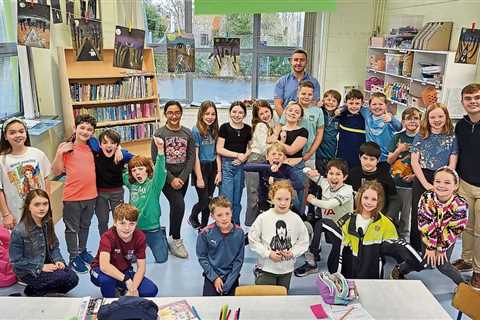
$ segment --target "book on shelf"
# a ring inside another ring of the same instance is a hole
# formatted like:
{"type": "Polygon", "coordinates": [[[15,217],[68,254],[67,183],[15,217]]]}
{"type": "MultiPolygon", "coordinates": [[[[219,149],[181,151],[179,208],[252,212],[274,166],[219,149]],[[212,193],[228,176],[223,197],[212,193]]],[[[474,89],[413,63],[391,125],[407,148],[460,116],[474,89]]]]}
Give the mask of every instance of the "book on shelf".
{"type": "Polygon", "coordinates": [[[73,110],[75,117],[81,114],[89,114],[97,119],[98,122],[107,121],[125,120],[141,118],[149,118],[155,116],[155,111],[156,103],[138,103],[136,104],[129,104],[117,106],[102,107],[92,108],[78,108],[73,110]]]}
{"type": "MultiPolygon", "coordinates": [[[[115,126],[109,127],[119,133],[123,142],[141,139],[146,139],[152,137],[154,133],[157,128],[157,125],[154,121],[149,123],[142,123],[129,125],[115,126]]],[[[95,130],[95,135],[97,139],[101,132],[107,128],[100,128],[95,130]]]]}
{"type": "Polygon", "coordinates": [[[144,98],[153,96],[153,87],[152,82],[154,78],[143,76],[133,76],[128,78],[116,81],[115,83],[95,84],[71,83],[70,86],[70,91],[71,97],[74,102],[95,101],[107,100],[124,99],[144,98]]]}

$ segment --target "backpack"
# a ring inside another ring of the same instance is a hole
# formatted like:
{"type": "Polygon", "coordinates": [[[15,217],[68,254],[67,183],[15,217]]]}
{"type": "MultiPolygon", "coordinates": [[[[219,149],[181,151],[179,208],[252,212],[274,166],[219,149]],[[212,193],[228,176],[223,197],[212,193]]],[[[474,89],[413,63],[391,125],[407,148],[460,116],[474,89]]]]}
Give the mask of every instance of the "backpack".
{"type": "Polygon", "coordinates": [[[96,317],[100,320],[126,320],[130,319],[149,320],[157,320],[158,306],[152,301],[139,297],[123,296],[109,304],[102,305],[99,309],[96,317]]]}
{"type": "Polygon", "coordinates": [[[321,272],[316,278],[315,282],[325,303],[330,304],[342,305],[346,305],[356,297],[355,283],[351,280],[347,280],[341,273],[337,273],[331,274],[328,272],[321,272]]]}
{"type": "Polygon", "coordinates": [[[17,282],[16,276],[11,265],[9,261],[9,252],[10,232],[2,225],[0,225],[0,288],[9,287],[17,282]]]}

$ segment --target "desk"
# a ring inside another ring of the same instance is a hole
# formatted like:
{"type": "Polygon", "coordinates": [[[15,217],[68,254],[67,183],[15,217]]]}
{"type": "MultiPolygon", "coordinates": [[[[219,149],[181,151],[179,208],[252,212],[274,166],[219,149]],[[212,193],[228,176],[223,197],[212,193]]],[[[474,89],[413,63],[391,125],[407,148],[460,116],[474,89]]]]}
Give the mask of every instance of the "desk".
{"type": "MultiPolygon", "coordinates": [[[[386,280],[356,280],[360,297],[360,301],[366,310],[376,319],[452,319],[435,299],[421,281],[417,280],[402,281],[386,280]]],[[[158,305],[162,305],[184,299],[194,306],[203,320],[218,319],[219,310],[223,304],[228,304],[231,309],[241,308],[241,320],[267,319],[282,320],[291,320],[314,319],[309,307],[309,305],[321,303],[321,296],[309,295],[303,296],[263,297],[163,297],[153,298],[158,305]]],[[[71,319],[77,314],[82,298],[36,298],[14,297],[1,297],[0,301],[1,319],[43,319],[47,320],[64,319],[71,319]]]]}

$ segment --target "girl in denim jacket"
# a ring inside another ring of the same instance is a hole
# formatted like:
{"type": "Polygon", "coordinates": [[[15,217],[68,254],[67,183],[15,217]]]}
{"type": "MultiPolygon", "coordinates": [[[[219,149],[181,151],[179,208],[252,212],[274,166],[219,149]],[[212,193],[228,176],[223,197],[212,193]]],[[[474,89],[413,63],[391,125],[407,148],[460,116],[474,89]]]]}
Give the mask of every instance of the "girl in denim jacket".
{"type": "Polygon", "coordinates": [[[60,252],[58,239],[55,234],[49,197],[45,191],[38,189],[34,189],[27,194],[25,201],[25,205],[22,216],[20,221],[12,232],[10,246],[9,250],[10,260],[17,277],[27,284],[24,292],[28,296],[43,296],[47,294],[64,294],[74,288],[78,283],[79,279],[74,271],[65,266],[65,262],[60,252]]]}

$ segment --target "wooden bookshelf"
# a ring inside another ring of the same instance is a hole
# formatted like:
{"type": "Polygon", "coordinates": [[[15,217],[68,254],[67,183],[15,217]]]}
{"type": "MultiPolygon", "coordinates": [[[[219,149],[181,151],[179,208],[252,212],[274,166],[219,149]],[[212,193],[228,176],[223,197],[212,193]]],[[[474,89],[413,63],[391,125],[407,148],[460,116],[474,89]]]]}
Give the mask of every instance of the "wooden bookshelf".
{"type": "MultiPolygon", "coordinates": [[[[127,125],[144,124],[154,123],[156,127],[161,119],[158,92],[158,86],[156,78],[153,49],[149,48],[144,49],[144,58],[142,70],[135,70],[113,67],[114,53],[114,49],[103,49],[103,61],[76,61],[76,55],[74,49],[68,49],[59,47],[57,50],[59,67],[60,89],[61,87],[63,117],[65,132],[65,136],[69,136],[73,133],[74,121],[74,109],[86,108],[119,107],[124,105],[133,104],[154,103],[154,114],[150,117],[144,117],[125,120],[121,119],[115,120],[102,121],[98,119],[98,128],[113,128],[127,125]],[[70,90],[70,84],[112,84],[121,79],[125,79],[134,76],[143,76],[148,77],[147,81],[151,81],[152,95],[144,97],[119,99],[111,99],[84,101],[73,101],[70,90]]],[[[129,141],[122,141],[122,144],[137,151],[133,153],[150,156],[150,139],[142,138],[129,141]]]]}

